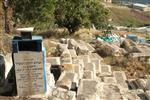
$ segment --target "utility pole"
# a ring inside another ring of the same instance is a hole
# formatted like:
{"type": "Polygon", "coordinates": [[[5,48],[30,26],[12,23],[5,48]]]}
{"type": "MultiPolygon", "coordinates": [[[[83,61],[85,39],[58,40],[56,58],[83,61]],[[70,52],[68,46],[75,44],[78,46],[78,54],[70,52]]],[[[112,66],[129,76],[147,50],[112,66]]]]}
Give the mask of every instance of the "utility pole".
{"type": "Polygon", "coordinates": [[[3,0],[2,3],[4,14],[4,27],[5,33],[9,33],[10,29],[9,28],[8,15],[7,17],[8,7],[8,1],[7,0],[3,0]]]}

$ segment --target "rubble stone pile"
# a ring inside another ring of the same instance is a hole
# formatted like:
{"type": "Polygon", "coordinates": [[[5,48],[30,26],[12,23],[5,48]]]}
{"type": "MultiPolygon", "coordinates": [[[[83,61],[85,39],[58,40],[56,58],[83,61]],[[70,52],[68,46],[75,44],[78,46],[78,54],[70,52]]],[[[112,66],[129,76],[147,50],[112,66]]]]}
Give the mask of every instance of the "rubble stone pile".
{"type": "Polygon", "coordinates": [[[46,95],[42,95],[25,97],[0,97],[0,100],[149,100],[150,98],[150,76],[147,76],[143,78],[129,80],[126,76],[124,71],[114,71],[112,70],[112,66],[108,65],[102,63],[103,58],[101,57],[96,53],[94,53],[95,49],[88,43],[83,42],[85,41],[70,39],[61,39],[58,44],[57,48],[60,53],[60,56],[54,57],[48,57],[47,60],[47,76],[49,84],[49,91],[46,95]]]}

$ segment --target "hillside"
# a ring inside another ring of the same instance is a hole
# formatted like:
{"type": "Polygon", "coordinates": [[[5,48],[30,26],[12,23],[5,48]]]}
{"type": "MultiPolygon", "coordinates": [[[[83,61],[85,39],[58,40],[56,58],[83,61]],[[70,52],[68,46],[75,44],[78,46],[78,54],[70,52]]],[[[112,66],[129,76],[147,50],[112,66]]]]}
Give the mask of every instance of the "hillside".
{"type": "Polygon", "coordinates": [[[133,10],[134,9],[124,8],[111,7],[109,8],[110,12],[110,13],[114,23],[118,25],[129,26],[143,26],[145,24],[150,24],[150,13],[148,12],[144,12],[133,10]]]}

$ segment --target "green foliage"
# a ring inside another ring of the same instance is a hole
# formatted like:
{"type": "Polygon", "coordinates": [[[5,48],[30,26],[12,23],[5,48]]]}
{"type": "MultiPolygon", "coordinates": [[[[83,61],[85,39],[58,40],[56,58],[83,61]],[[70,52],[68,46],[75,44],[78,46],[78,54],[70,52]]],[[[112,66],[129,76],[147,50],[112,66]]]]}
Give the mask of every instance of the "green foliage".
{"type": "Polygon", "coordinates": [[[109,13],[108,10],[104,9],[99,0],[9,0],[9,4],[13,9],[14,14],[13,16],[14,20],[18,25],[22,24],[26,26],[30,26],[31,25],[41,29],[48,29],[56,24],[57,25],[60,27],[64,27],[68,29],[69,33],[73,33],[83,26],[86,27],[90,27],[94,24],[96,27],[97,28],[103,28],[104,25],[105,27],[108,17],[109,13]]]}
{"type": "Polygon", "coordinates": [[[54,17],[53,13],[55,9],[55,0],[9,0],[9,4],[13,9],[13,13],[14,11],[13,15],[14,21],[20,24],[27,25],[31,25],[38,26],[42,28],[50,28],[50,27],[53,23],[54,17]]]}
{"type": "Polygon", "coordinates": [[[60,0],[55,4],[57,4],[56,7],[55,13],[56,23],[61,27],[66,27],[70,33],[74,33],[75,31],[79,29],[79,27],[84,26],[89,27],[93,24],[98,28],[102,28],[106,22],[108,18],[108,10],[104,9],[100,2],[101,1],[95,0],[94,1],[88,0],[67,0],[69,1],[64,0],[60,0]]]}

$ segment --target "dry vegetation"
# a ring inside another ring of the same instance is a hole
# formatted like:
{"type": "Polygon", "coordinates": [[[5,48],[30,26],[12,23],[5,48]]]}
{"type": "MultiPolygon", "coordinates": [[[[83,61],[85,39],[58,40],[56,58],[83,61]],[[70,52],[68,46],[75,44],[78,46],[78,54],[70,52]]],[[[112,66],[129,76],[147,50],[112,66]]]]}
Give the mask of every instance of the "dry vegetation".
{"type": "Polygon", "coordinates": [[[113,70],[125,71],[127,76],[127,78],[131,79],[135,78],[135,79],[140,77],[144,77],[144,75],[149,74],[150,74],[150,70],[149,65],[144,63],[145,62],[141,62],[137,59],[129,58],[125,56],[119,57],[109,57],[111,56],[104,58],[104,61],[103,62],[112,66],[113,68],[113,70]]]}
{"type": "Polygon", "coordinates": [[[140,11],[136,11],[131,9],[125,8],[116,8],[113,7],[109,8],[111,13],[111,17],[112,17],[114,22],[120,25],[127,26],[133,25],[134,26],[141,26],[145,24],[150,24],[150,18],[149,13],[146,12],[146,13],[140,11]]]}

